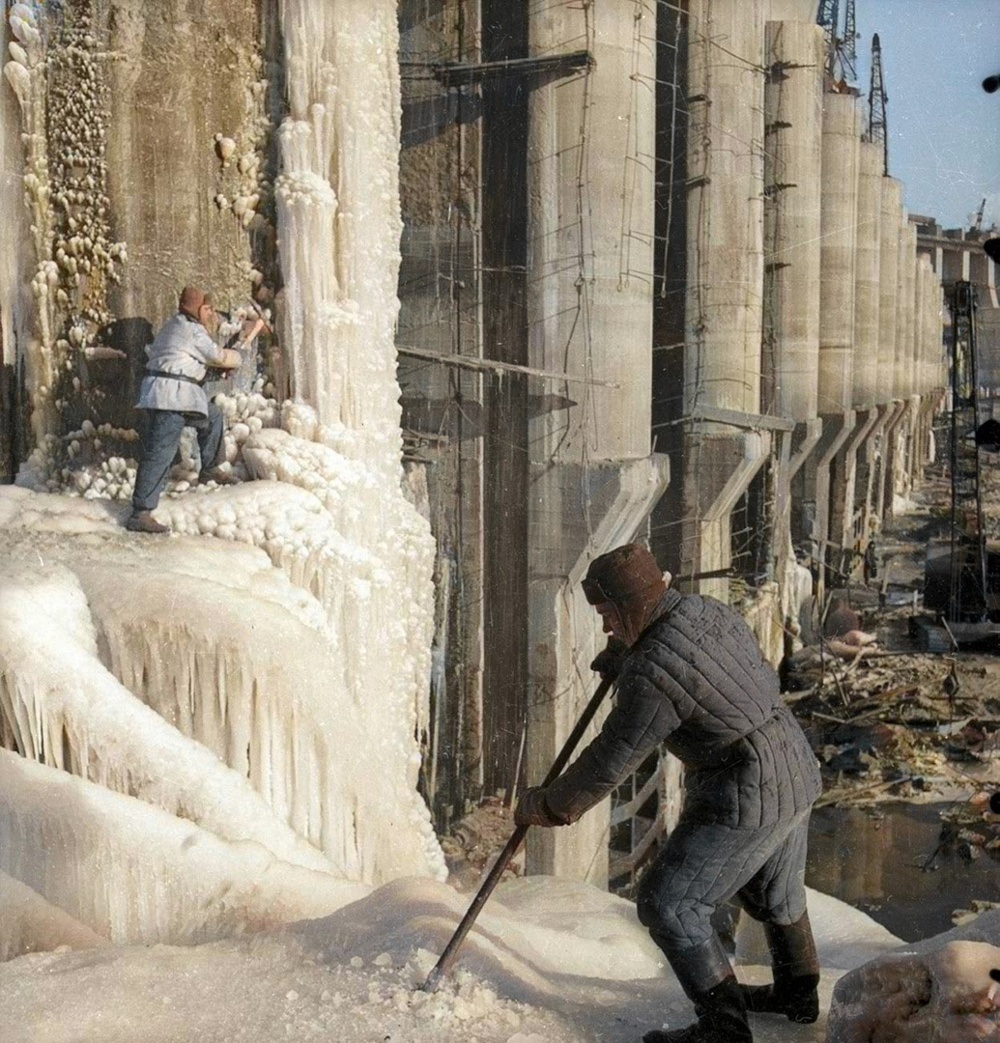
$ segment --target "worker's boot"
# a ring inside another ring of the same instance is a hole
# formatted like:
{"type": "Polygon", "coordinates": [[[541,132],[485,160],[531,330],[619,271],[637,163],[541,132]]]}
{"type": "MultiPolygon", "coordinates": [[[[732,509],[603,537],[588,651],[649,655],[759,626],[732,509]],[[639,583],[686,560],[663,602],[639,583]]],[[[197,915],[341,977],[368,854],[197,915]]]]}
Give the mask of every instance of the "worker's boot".
{"type": "Polygon", "coordinates": [[[218,485],[234,485],[240,483],[240,479],[228,472],[223,471],[218,467],[214,467],[201,471],[198,476],[199,483],[215,482],[218,485]]]}
{"type": "Polygon", "coordinates": [[[741,987],[732,972],[727,955],[717,937],[713,936],[708,942],[690,949],[671,952],[668,956],[670,964],[687,996],[692,1000],[698,1020],[693,1024],[678,1030],[652,1030],[643,1036],[644,1043],[752,1043],[752,1033],[748,1024],[746,1006],[741,987]],[[714,982],[710,987],[705,988],[705,982],[714,982]]]}
{"type": "Polygon", "coordinates": [[[807,912],[797,922],[790,925],[764,924],[765,932],[772,959],[774,984],[764,986],[741,986],[747,1009],[756,1013],[781,1013],[794,1023],[807,1024],[817,1021],[819,1013],[818,987],[819,981],[819,963],[807,912]]]}
{"type": "Polygon", "coordinates": [[[134,510],[124,525],[129,531],[151,534],[164,534],[170,532],[170,528],[156,521],[150,510],[134,510]]]}

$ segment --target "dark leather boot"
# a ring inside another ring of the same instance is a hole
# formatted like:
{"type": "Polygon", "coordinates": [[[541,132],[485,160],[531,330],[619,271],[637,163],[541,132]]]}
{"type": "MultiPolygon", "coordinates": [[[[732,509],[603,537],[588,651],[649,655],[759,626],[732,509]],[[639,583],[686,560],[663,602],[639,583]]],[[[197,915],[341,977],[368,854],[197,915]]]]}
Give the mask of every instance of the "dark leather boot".
{"type": "Polygon", "coordinates": [[[815,1022],[819,1014],[818,986],[819,982],[819,963],[807,912],[796,923],[789,925],[764,924],[765,931],[772,960],[774,984],[765,986],[741,986],[747,1009],[756,1013],[773,1013],[782,1014],[794,1023],[807,1024],[815,1022]]]}
{"type": "Polygon", "coordinates": [[[165,534],[170,532],[170,528],[156,521],[151,512],[147,510],[134,510],[124,525],[130,531],[151,534],[165,534]]]}
{"type": "Polygon", "coordinates": [[[240,484],[240,479],[228,472],[224,471],[217,467],[214,467],[200,472],[198,476],[199,483],[206,484],[210,482],[215,482],[219,486],[240,484]]]}
{"type": "Polygon", "coordinates": [[[713,936],[710,940],[700,945],[681,950],[664,950],[682,988],[694,1005],[698,1020],[695,1024],[676,1030],[654,1030],[643,1035],[644,1043],[752,1043],[752,1035],[747,1019],[746,1005],[741,986],[737,982],[726,954],[717,936],[713,936]]]}
{"type": "Polygon", "coordinates": [[[696,1023],[678,1030],[656,1030],[646,1033],[643,1037],[644,1043],[752,1043],[753,1037],[749,1026],[741,987],[734,976],[730,976],[707,991],[691,997],[695,1002],[698,1019],[696,1023]]]}

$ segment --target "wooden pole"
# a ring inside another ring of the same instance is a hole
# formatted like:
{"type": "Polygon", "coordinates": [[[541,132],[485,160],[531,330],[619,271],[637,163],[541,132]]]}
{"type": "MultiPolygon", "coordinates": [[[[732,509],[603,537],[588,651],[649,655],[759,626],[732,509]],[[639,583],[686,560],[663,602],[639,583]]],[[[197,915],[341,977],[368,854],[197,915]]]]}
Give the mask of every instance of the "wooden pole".
{"type": "MultiPolygon", "coordinates": [[[[433,993],[457,957],[458,950],[506,868],[523,841],[529,827],[517,826],[475,897],[452,937],[423,985],[423,991],[433,993]]],[[[611,681],[602,680],[545,778],[542,786],[548,786],[560,775],[611,686],[611,681]]]]}

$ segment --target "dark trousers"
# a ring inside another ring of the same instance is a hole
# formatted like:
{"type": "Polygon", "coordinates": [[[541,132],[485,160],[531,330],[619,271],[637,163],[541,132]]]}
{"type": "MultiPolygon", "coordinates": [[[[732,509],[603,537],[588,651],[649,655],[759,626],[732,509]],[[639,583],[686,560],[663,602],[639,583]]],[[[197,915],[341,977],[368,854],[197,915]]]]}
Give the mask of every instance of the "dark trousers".
{"type": "Polygon", "coordinates": [[[218,464],[223,432],[223,415],[210,401],[207,417],[166,410],[144,410],[145,418],[140,431],[140,456],[132,501],[134,510],[138,511],[155,509],[168,480],[184,427],[195,428],[201,456],[201,471],[208,469],[218,464]]]}
{"type": "Polygon", "coordinates": [[[718,906],[734,896],[751,917],[764,923],[785,925],[797,922],[806,911],[805,872],[809,812],[805,811],[790,820],[761,828],[738,828],[682,819],[642,878],[637,894],[637,914],[668,958],[688,948],[701,945],[716,936],[711,917],[718,906]]]}

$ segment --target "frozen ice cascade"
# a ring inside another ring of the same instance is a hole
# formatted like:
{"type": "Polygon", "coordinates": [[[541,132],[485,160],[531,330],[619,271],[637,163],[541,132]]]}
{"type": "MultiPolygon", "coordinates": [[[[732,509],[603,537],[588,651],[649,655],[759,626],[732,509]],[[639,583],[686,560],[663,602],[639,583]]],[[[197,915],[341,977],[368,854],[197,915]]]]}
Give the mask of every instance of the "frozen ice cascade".
{"type": "Polygon", "coordinates": [[[284,286],[280,322],[293,397],[227,432],[227,447],[253,481],[162,500],[158,514],[177,534],[166,540],[135,539],[120,529],[126,506],[90,487],[52,496],[41,487],[0,489],[0,521],[10,549],[0,574],[0,954],[101,941],[188,943],[327,913],[400,876],[446,877],[444,860],[417,786],[420,736],[428,717],[434,543],[427,523],[403,493],[394,334],[399,247],[398,163],[399,107],[395,4],[389,0],[364,5],[281,0],[290,114],[279,129],[278,236],[284,286]]]}

